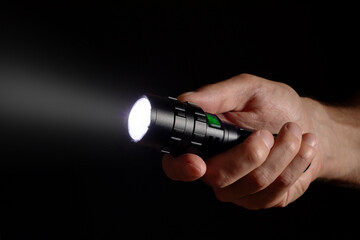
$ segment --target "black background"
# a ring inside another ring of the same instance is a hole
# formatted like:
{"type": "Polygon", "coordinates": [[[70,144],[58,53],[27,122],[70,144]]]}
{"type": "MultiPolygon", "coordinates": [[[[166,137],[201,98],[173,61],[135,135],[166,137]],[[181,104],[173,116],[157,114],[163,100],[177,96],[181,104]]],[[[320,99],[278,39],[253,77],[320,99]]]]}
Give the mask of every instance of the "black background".
{"type": "MultiPolygon", "coordinates": [[[[65,4],[55,3],[0,6],[0,66],[77,76],[63,81],[108,90],[119,97],[119,109],[125,112],[136,96],[144,92],[174,96],[184,92],[246,72],[289,84],[302,96],[309,96],[327,103],[340,104],[352,97],[358,89],[358,26],[357,5],[342,3],[310,4],[291,2],[275,3],[257,2],[245,3],[241,1],[235,3],[209,1],[205,3],[179,2],[164,3],[120,2],[110,4],[102,3],[65,4]]],[[[164,175],[161,166],[161,155],[129,144],[122,123],[114,134],[103,134],[13,125],[6,129],[3,122],[1,135],[0,184],[0,221],[1,239],[117,239],[127,236],[180,238],[205,237],[267,238],[280,239],[337,237],[342,238],[357,238],[360,191],[314,182],[303,196],[286,208],[250,211],[234,205],[217,201],[210,188],[200,181],[189,183],[173,182],[164,175]]]]}

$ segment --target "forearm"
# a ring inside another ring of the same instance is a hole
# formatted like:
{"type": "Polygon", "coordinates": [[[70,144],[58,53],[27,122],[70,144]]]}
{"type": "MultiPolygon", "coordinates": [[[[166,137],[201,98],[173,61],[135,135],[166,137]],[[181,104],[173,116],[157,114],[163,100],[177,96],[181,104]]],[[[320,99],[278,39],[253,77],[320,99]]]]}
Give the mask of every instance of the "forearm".
{"type": "Polygon", "coordinates": [[[310,112],[315,132],[319,139],[320,156],[322,159],[322,164],[318,178],[343,182],[347,183],[360,185],[360,107],[341,107],[327,106],[319,103],[313,100],[308,99],[306,104],[311,105],[311,109],[310,112]]]}

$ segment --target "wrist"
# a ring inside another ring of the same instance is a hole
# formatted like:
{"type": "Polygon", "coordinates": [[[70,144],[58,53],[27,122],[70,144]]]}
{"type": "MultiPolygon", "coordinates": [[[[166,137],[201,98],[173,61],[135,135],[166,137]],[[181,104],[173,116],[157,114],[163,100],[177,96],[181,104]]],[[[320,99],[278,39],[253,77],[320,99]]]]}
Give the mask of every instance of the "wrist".
{"type": "Polygon", "coordinates": [[[328,132],[331,132],[328,120],[328,115],[325,109],[323,104],[310,98],[306,98],[302,97],[301,99],[305,110],[304,114],[306,117],[304,132],[311,132],[317,135],[318,143],[318,151],[316,157],[312,163],[312,167],[316,169],[314,177],[313,175],[313,180],[321,178],[327,178],[332,167],[331,160],[330,165],[326,159],[331,159],[331,155],[332,155],[329,151],[330,147],[330,143],[328,140],[328,132]]]}
{"type": "Polygon", "coordinates": [[[304,100],[310,108],[309,114],[311,119],[314,132],[318,137],[319,149],[318,157],[321,164],[317,178],[318,178],[343,182],[360,184],[359,171],[360,173],[360,163],[359,159],[360,153],[360,125],[359,127],[360,114],[359,109],[340,107],[328,106],[310,99],[304,100]]]}

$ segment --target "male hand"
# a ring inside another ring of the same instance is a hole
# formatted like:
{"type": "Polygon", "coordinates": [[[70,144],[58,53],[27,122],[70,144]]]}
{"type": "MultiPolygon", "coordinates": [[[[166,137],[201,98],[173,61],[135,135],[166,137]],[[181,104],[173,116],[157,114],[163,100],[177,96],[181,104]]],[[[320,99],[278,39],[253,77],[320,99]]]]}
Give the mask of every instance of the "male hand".
{"type": "Polygon", "coordinates": [[[308,99],[299,97],[295,91],[285,84],[271,81],[248,74],[242,74],[225,81],[205,86],[194,92],[184,93],[177,98],[181,101],[188,101],[196,103],[206,112],[217,114],[223,121],[227,121],[245,128],[257,130],[242,143],[225,152],[216,155],[205,160],[194,154],[184,154],[175,158],[168,154],[163,156],[163,169],[167,176],[173,180],[192,181],[202,178],[204,182],[211,186],[220,201],[231,202],[249,209],[254,209],[286,206],[304,193],[311,182],[318,177],[322,163],[322,158],[318,149],[317,138],[315,134],[311,133],[314,129],[313,120],[308,114],[310,104],[308,99]],[[279,133],[275,141],[272,133],[279,133]],[[305,170],[311,162],[311,167],[305,170]]]}

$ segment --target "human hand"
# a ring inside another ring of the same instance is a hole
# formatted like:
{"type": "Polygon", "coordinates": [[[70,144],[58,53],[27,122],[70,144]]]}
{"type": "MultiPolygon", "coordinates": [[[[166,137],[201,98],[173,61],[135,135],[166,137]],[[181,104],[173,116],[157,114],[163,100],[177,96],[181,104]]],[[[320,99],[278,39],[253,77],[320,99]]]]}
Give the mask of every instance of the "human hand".
{"type": "Polygon", "coordinates": [[[205,86],[194,92],[182,94],[177,98],[181,101],[188,101],[196,103],[206,112],[217,114],[221,119],[243,127],[257,130],[242,143],[227,151],[204,160],[195,154],[184,154],[175,158],[168,154],[163,156],[163,168],[168,177],[174,180],[191,181],[201,178],[212,187],[219,201],[231,202],[249,209],[267,208],[287,205],[302,195],[308,187],[310,183],[318,177],[322,163],[321,155],[318,150],[317,137],[312,133],[314,126],[312,118],[308,115],[309,107],[308,99],[300,98],[294,90],[285,84],[271,81],[248,74],[242,74],[225,81],[205,86]],[[272,133],[278,133],[276,140],[272,137],[272,133]],[[305,170],[311,162],[311,166],[306,172],[305,170]]]}

